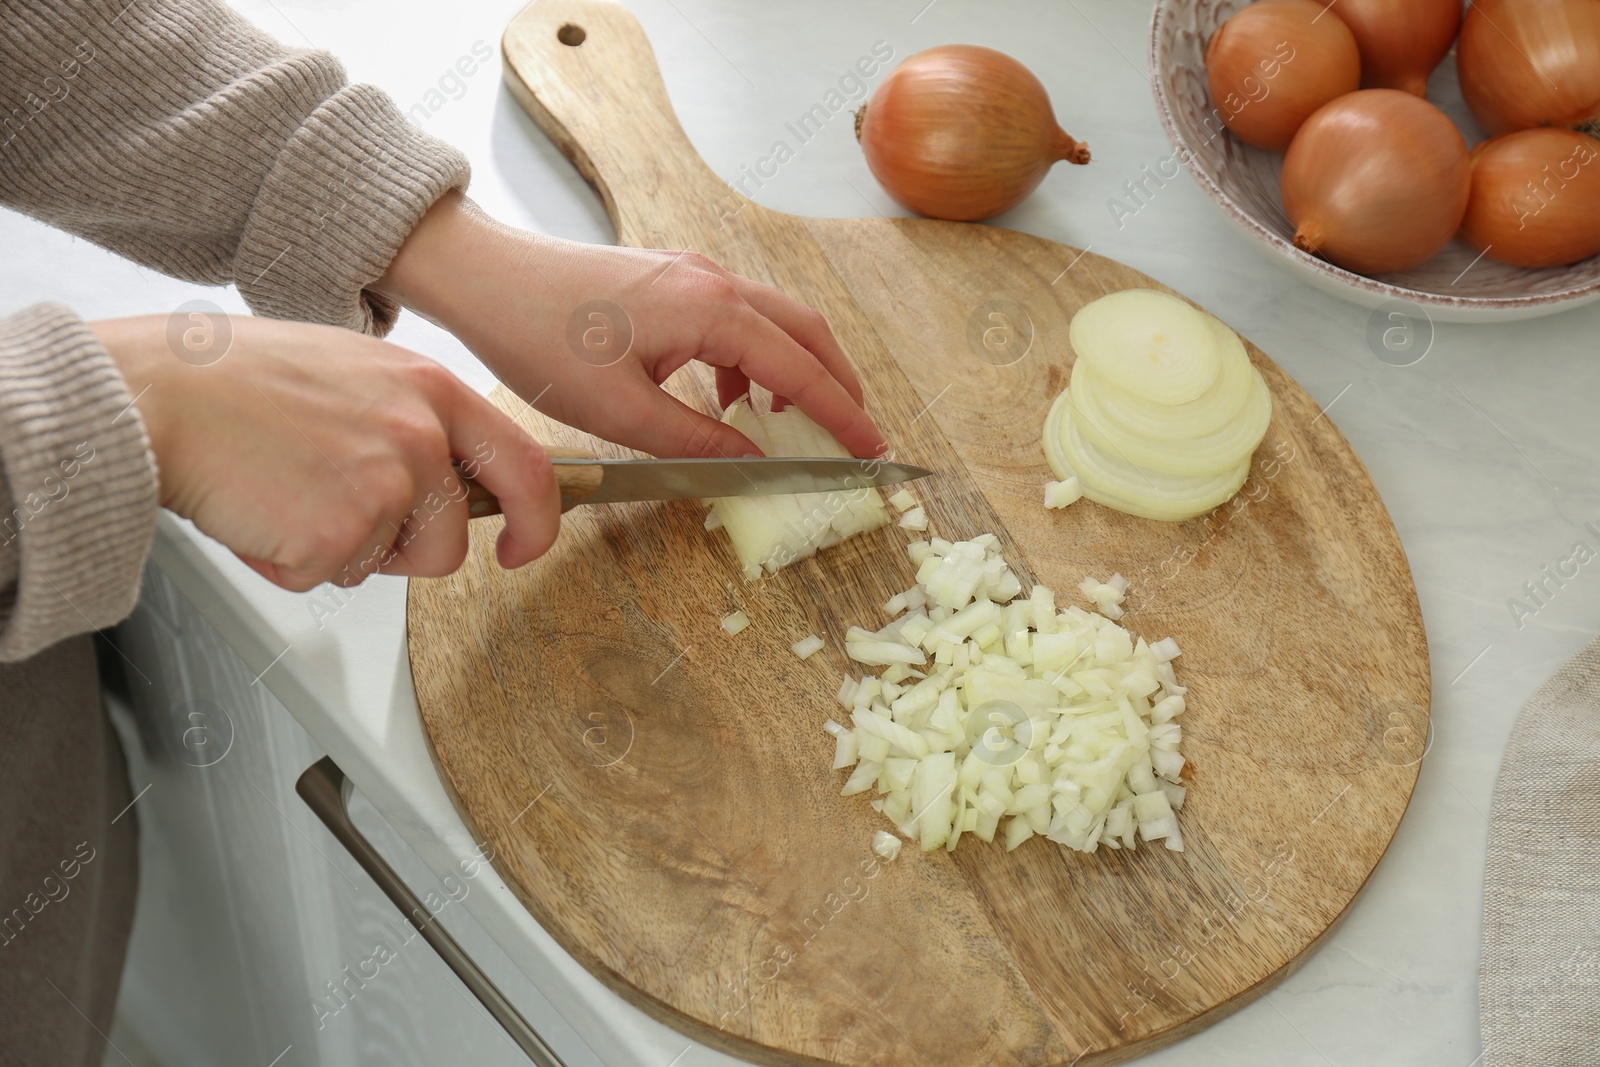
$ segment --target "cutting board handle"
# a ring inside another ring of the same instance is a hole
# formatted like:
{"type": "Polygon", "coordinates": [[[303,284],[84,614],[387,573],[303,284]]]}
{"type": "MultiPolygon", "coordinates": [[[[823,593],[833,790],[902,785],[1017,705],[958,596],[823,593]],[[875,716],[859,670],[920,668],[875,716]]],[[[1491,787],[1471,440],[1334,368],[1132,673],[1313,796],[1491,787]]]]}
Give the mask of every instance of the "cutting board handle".
{"type": "Polygon", "coordinates": [[[624,245],[685,248],[688,234],[702,234],[739,216],[751,203],[716,176],[698,155],[675,116],[649,42],[635,17],[619,4],[594,0],[536,0],[512,19],[502,39],[506,82],[518,101],[598,192],[624,245]]]}

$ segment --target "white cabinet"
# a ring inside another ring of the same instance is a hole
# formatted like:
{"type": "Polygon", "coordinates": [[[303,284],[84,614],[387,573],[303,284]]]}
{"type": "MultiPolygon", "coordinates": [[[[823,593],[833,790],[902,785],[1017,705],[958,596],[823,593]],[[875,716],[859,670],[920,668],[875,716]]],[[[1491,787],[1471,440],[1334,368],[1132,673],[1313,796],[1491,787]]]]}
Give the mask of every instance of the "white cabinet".
{"type": "MultiPolygon", "coordinates": [[[[115,714],[128,751],[140,829],[140,897],[118,1011],[126,1024],[164,1067],[355,1065],[520,1067],[528,1061],[294,793],[295,778],[324,753],[167,578],[152,565],[138,610],[112,636],[127,661],[128,703],[115,714]]],[[[600,1063],[459,905],[475,882],[435,878],[357,792],[351,807],[359,826],[450,931],[571,1067],[600,1063]]]]}

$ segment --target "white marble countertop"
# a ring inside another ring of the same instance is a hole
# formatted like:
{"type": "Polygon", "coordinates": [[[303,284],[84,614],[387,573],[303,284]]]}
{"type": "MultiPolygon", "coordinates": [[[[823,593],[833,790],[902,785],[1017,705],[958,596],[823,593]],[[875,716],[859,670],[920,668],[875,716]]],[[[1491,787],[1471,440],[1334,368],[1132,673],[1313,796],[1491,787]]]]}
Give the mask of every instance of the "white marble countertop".
{"type": "MultiPolygon", "coordinates": [[[[1143,65],[1150,4],[1116,0],[877,0],[824,0],[800,9],[722,0],[627,0],[654,43],[672,99],[692,140],[718,174],[733,180],[880,39],[901,57],[934,44],[962,41],[991,45],[1024,60],[1048,85],[1064,127],[1093,146],[1092,167],[1057,170],[1004,224],[1123,260],[1202,302],[1263,348],[1324,405],[1367,465],[1396,522],[1416,579],[1434,665],[1433,740],[1412,805],[1388,854],[1342,925],[1302,969],[1258,1003],[1145,1062],[1151,1064],[1472,1066],[1480,1055],[1476,986],[1483,855],[1494,773],[1515,716],[1527,696],[1600,628],[1600,578],[1583,571],[1520,624],[1508,602],[1600,521],[1598,305],[1541,320],[1505,325],[1440,325],[1428,356],[1409,368],[1382,363],[1366,345],[1367,311],[1318,292],[1268,264],[1183,175],[1152,191],[1137,214],[1116,219],[1110,198],[1171,151],[1158,126],[1143,65]]],[[[373,579],[321,627],[305,599],[267,585],[215,544],[167,515],[154,557],[437,873],[473,851],[425,753],[405,656],[403,581],[373,579]]],[[[282,39],[336,51],[357,80],[376,82],[474,161],[473,197],[509,223],[588,241],[614,239],[597,199],[500,86],[497,37],[520,0],[238,0],[241,10],[282,39]],[[466,78],[451,69],[482,40],[497,57],[466,78]]],[[[629,1008],[563,954],[498,883],[465,904],[605,1063],[659,1067],[728,1062],[629,1008]]],[[[238,295],[167,280],[16,215],[0,215],[0,285],[7,309],[45,298],[64,300],[89,317],[167,311],[198,295],[243,312],[238,295]]],[[[840,119],[754,194],[769,207],[824,217],[893,212],[840,119]]],[[[484,391],[491,379],[453,339],[408,315],[394,339],[443,360],[484,391]]]]}

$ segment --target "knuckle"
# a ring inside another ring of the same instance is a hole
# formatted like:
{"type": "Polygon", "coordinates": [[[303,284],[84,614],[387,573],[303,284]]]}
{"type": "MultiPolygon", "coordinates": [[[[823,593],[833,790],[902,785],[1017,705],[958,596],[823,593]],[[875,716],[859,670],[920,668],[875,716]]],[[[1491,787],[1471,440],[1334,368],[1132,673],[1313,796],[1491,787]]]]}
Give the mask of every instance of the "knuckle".
{"type": "Polygon", "coordinates": [[[699,252],[691,250],[687,250],[681,253],[680,262],[684,265],[696,270],[720,275],[721,266],[709,257],[699,252]]]}
{"type": "Polygon", "coordinates": [[[364,511],[369,519],[402,515],[410,510],[416,494],[416,480],[408,469],[398,464],[388,464],[368,475],[363,481],[366,491],[363,495],[364,511]]]}
{"type": "Polygon", "coordinates": [[[452,373],[440,363],[422,356],[414,356],[407,361],[406,374],[414,385],[427,396],[434,397],[444,394],[456,386],[459,382],[452,373]]]}
{"type": "Polygon", "coordinates": [[[525,470],[533,474],[536,478],[553,477],[551,458],[541,443],[526,435],[519,435],[519,461],[525,470]]]}
{"type": "Polygon", "coordinates": [[[702,272],[685,274],[679,283],[680,295],[695,301],[725,308],[744,304],[733,282],[717,274],[702,272]]]}
{"type": "Polygon", "coordinates": [[[394,406],[384,412],[382,430],[402,454],[433,457],[449,452],[448,438],[438,414],[426,406],[394,406]]]}
{"type": "Polygon", "coordinates": [[[319,570],[330,574],[336,570],[342,561],[347,560],[359,550],[371,528],[371,524],[355,512],[343,512],[319,522],[312,530],[298,569],[313,571],[319,570]]]}
{"type": "Polygon", "coordinates": [[[724,431],[719,430],[711,432],[696,432],[690,435],[681,449],[682,458],[697,459],[724,458],[734,454],[733,443],[724,431]]]}
{"type": "Polygon", "coordinates": [[[804,329],[818,335],[832,337],[832,330],[828,320],[824,314],[816,309],[802,304],[799,314],[799,320],[804,329]]]}

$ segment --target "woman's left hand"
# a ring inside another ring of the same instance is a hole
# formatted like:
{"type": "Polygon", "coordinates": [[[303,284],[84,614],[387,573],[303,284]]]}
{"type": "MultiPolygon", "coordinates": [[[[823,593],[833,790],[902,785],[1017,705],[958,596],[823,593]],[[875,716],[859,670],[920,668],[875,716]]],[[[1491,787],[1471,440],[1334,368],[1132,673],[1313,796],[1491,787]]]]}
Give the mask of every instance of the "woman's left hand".
{"type": "Polygon", "coordinates": [[[516,230],[491,219],[457,193],[437,203],[415,229],[375,289],[452,331],[512,390],[551,417],[622,445],[663,457],[738,457],[761,454],[747,438],[722,422],[679,401],[660,386],[692,359],[715,366],[719,400],[724,406],[745,393],[752,381],[772,391],[779,407],[792,402],[857,456],[870,459],[886,452],[887,442],[864,409],[859,381],[822,315],[770,286],[730,273],[700,254],[589,245],[516,230]]]}

